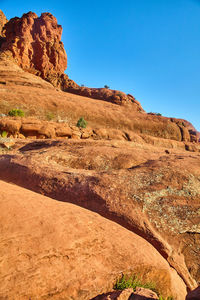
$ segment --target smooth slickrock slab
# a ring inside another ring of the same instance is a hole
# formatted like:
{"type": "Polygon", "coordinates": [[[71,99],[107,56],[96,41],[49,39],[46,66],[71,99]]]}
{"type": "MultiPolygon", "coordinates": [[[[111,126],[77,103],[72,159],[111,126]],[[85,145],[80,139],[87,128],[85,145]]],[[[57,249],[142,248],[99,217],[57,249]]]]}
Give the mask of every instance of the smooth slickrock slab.
{"type": "Polygon", "coordinates": [[[178,299],[182,300],[186,293],[185,285],[176,272],[172,269],[161,255],[145,240],[122,227],[92,212],[71,204],[59,202],[16,186],[1,181],[0,206],[1,217],[0,222],[0,255],[1,259],[0,278],[0,299],[8,299],[73,299],[89,299],[98,294],[109,291],[112,287],[114,282],[121,272],[135,271],[140,270],[140,274],[144,273],[148,274],[150,280],[155,281],[158,287],[165,295],[172,294],[178,299]]]}

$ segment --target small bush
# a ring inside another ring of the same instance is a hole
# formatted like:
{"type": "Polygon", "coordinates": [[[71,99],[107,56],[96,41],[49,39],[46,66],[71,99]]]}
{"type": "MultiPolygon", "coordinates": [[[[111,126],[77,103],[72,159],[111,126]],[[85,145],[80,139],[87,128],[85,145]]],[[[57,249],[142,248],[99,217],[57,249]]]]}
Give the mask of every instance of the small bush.
{"type": "Polygon", "coordinates": [[[2,139],[3,138],[6,138],[8,134],[6,131],[3,131],[1,134],[2,139]]]}
{"type": "Polygon", "coordinates": [[[108,85],[104,85],[104,88],[109,89],[110,87],[108,85]]]}
{"type": "Polygon", "coordinates": [[[161,115],[163,114],[154,112],[150,112],[148,114],[156,115],[159,116],[163,116],[161,115]]]}
{"type": "Polygon", "coordinates": [[[48,112],[46,115],[47,120],[50,121],[54,119],[55,117],[55,116],[52,112],[48,112]]]}
{"type": "Polygon", "coordinates": [[[24,117],[25,115],[24,111],[20,109],[13,109],[9,111],[8,114],[10,116],[15,116],[15,117],[19,116],[20,117],[24,117]]]}
{"type": "Polygon", "coordinates": [[[87,123],[82,116],[78,121],[76,126],[80,128],[86,128],[87,127],[87,123]]]}
{"type": "Polygon", "coordinates": [[[152,282],[144,282],[135,275],[127,276],[129,275],[121,275],[123,276],[119,279],[117,281],[114,286],[114,289],[117,290],[123,290],[129,288],[133,288],[134,292],[136,289],[136,287],[141,287],[152,290],[153,291],[159,295],[159,300],[173,300],[173,297],[169,297],[165,298],[160,295],[159,294],[154,283],[152,282]]]}
{"type": "Polygon", "coordinates": [[[134,292],[136,288],[137,287],[141,287],[145,288],[150,289],[155,292],[157,292],[156,287],[155,289],[155,284],[151,282],[143,282],[135,275],[130,276],[122,275],[123,276],[119,279],[117,281],[114,286],[114,289],[119,290],[123,290],[127,288],[133,288],[134,292]]]}

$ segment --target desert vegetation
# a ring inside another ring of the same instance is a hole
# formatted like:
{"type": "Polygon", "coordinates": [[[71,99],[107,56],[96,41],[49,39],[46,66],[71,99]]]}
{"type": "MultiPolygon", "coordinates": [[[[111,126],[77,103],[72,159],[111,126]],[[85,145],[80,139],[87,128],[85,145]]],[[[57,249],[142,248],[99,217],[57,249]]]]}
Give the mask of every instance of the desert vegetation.
{"type": "Polygon", "coordinates": [[[80,128],[86,128],[87,126],[87,122],[82,116],[77,122],[76,126],[80,128]]]}
{"type": "Polygon", "coordinates": [[[159,297],[159,300],[173,300],[173,297],[170,296],[166,298],[159,294],[158,290],[156,287],[156,283],[149,281],[150,282],[142,280],[139,276],[135,274],[129,275],[125,275],[123,274],[116,282],[114,286],[114,289],[117,290],[123,290],[128,288],[132,288],[134,292],[138,286],[139,287],[140,287],[151,290],[156,293],[159,297]]]}
{"type": "Polygon", "coordinates": [[[16,117],[24,117],[25,115],[24,111],[21,109],[13,109],[9,111],[8,114],[9,116],[16,117]]]}

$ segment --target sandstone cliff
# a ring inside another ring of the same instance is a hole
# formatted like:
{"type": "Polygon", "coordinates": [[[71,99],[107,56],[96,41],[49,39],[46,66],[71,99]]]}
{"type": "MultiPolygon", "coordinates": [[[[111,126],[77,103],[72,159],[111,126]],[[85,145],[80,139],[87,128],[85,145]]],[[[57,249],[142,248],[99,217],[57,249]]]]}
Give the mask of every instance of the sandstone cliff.
{"type": "Polygon", "coordinates": [[[62,29],[61,25],[58,25],[55,17],[49,13],[44,13],[39,17],[34,13],[30,12],[25,14],[20,18],[17,17],[12,19],[6,23],[5,18],[3,18],[3,24],[5,24],[5,39],[2,44],[1,49],[2,52],[6,53],[10,51],[18,65],[24,69],[24,70],[37,75],[50,82],[56,87],[58,87],[62,90],[92,98],[99,99],[118,104],[136,104],[134,105],[139,111],[143,111],[139,102],[137,102],[133,96],[127,95],[123,92],[106,89],[101,89],[81,87],[72,80],[71,81],[64,72],[67,67],[67,56],[61,39],[62,29]]]}
{"type": "Polygon", "coordinates": [[[50,13],[44,13],[39,17],[34,13],[28,12],[30,13],[25,14],[20,18],[15,17],[5,24],[5,35],[6,39],[1,47],[2,51],[11,51],[13,56],[18,64],[20,66],[25,70],[38,75],[44,78],[50,72],[57,74],[62,74],[67,66],[67,58],[63,44],[61,41],[62,27],[57,24],[57,20],[50,13]]]}

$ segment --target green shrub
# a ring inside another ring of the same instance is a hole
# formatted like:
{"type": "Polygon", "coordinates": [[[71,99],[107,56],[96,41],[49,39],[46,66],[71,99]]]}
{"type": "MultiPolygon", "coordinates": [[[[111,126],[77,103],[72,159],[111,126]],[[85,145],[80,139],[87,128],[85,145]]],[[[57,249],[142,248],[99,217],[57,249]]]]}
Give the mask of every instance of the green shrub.
{"type": "Polygon", "coordinates": [[[17,117],[15,116],[24,117],[25,115],[25,114],[23,110],[19,109],[13,109],[9,111],[8,114],[10,116],[14,116],[17,117]]]}
{"type": "Polygon", "coordinates": [[[110,87],[108,85],[104,85],[104,88],[109,89],[110,87]]]}
{"type": "Polygon", "coordinates": [[[154,112],[150,112],[147,114],[157,115],[158,116],[162,116],[162,114],[160,113],[154,112]]]}
{"type": "Polygon", "coordinates": [[[50,112],[49,111],[46,115],[47,120],[50,121],[54,119],[55,117],[54,113],[50,112]]]}
{"type": "Polygon", "coordinates": [[[114,286],[114,289],[117,290],[123,290],[127,288],[133,288],[134,292],[136,288],[137,287],[141,287],[145,288],[150,289],[155,292],[157,292],[156,287],[155,289],[155,284],[151,282],[143,282],[135,275],[130,276],[122,275],[123,276],[119,279],[117,281],[114,286]]]}
{"type": "Polygon", "coordinates": [[[159,294],[154,283],[152,282],[145,282],[140,279],[135,275],[127,276],[129,275],[122,275],[120,279],[117,280],[114,286],[114,289],[117,290],[123,290],[129,288],[133,288],[134,292],[136,289],[136,287],[141,287],[152,290],[153,291],[159,295],[159,300],[173,300],[173,297],[170,297],[164,298],[160,295],[159,294]]]}
{"type": "Polygon", "coordinates": [[[87,127],[87,123],[82,116],[78,121],[76,126],[82,128],[86,128],[87,127]]]}
{"type": "Polygon", "coordinates": [[[8,134],[6,131],[3,131],[1,134],[2,139],[3,138],[6,138],[8,134]]]}

